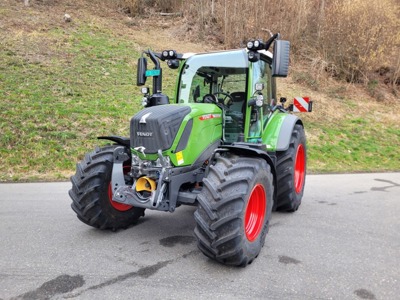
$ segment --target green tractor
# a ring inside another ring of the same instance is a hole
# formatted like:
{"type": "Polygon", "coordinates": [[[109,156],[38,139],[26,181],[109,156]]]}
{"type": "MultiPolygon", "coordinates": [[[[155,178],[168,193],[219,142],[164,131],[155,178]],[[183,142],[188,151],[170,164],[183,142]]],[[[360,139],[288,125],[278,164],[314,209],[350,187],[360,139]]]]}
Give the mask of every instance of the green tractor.
{"type": "Polygon", "coordinates": [[[138,61],[137,86],[144,86],[147,78],[152,77],[152,94],[147,87],[142,87],[144,109],[133,116],[130,122],[130,137],[108,136],[98,138],[113,141],[112,145],[97,148],[77,164],[76,174],[71,177],[72,187],[69,194],[73,201],[71,206],[81,221],[96,228],[116,230],[120,228],[126,228],[143,216],[146,209],[171,212],[181,205],[198,205],[194,215],[196,225],[194,232],[198,247],[205,255],[224,264],[242,266],[249,264],[258,256],[265,240],[272,210],[293,212],[298,209],[303,195],[306,171],[306,139],[302,121],[291,113],[293,106],[284,107],[285,98],[276,101],[276,77],[286,77],[288,72],[290,44],[275,33],[267,42],[256,40],[249,41],[245,49],[198,54],[180,54],[173,50],[168,50],[157,53],[147,50],[138,61]],[[161,61],[165,61],[170,68],[179,69],[176,90],[173,102],[162,92],[162,76],[161,61]],[[148,70],[148,58],[153,62],[154,67],[148,70]],[[273,43],[273,54],[267,50],[273,43]]]}

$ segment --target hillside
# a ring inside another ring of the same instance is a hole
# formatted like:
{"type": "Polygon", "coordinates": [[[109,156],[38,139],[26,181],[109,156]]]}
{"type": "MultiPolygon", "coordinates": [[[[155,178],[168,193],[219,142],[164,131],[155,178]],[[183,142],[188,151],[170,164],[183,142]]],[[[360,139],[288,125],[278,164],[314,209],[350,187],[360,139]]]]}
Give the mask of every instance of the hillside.
{"type": "MultiPolygon", "coordinates": [[[[129,118],[140,109],[141,94],[135,84],[135,65],[141,51],[149,47],[156,50],[175,49],[181,52],[201,52],[224,47],[219,43],[190,42],[183,29],[187,20],[183,17],[162,17],[158,15],[144,18],[131,17],[108,1],[56,1],[44,0],[30,1],[30,6],[24,6],[23,1],[3,0],[0,4],[0,116],[0,181],[53,180],[64,180],[74,173],[75,163],[96,145],[105,143],[97,140],[96,136],[113,134],[128,135],[129,118]],[[71,15],[71,22],[64,22],[64,13],[71,15]]],[[[400,102],[392,88],[384,84],[378,75],[373,84],[365,85],[348,83],[330,78],[314,65],[300,58],[293,59],[289,78],[279,80],[280,95],[291,99],[295,96],[310,96],[314,101],[314,113],[300,116],[304,119],[308,140],[309,172],[351,172],[400,170],[400,102]]],[[[171,95],[175,83],[174,72],[164,68],[164,92],[171,95]]]]}

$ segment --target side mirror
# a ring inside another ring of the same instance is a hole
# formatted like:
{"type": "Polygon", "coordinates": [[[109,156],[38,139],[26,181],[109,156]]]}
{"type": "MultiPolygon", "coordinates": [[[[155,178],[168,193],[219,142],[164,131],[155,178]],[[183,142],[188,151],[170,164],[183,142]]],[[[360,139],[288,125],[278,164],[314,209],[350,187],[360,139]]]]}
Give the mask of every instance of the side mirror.
{"type": "Polygon", "coordinates": [[[137,86],[141,86],[145,84],[146,82],[146,76],[147,64],[147,60],[145,57],[141,57],[138,59],[137,70],[137,86]]]}
{"type": "Polygon", "coordinates": [[[288,73],[289,65],[290,41],[280,40],[275,40],[273,54],[272,75],[274,77],[287,77],[288,73]]]}

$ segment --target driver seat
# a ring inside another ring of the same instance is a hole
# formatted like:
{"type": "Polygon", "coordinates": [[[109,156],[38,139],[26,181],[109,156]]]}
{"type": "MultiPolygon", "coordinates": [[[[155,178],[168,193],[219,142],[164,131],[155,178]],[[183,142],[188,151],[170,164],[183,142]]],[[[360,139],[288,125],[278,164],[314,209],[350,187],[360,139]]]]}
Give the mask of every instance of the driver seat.
{"type": "Polygon", "coordinates": [[[228,109],[226,112],[226,116],[225,131],[224,142],[228,144],[239,141],[240,138],[244,131],[244,114],[246,106],[246,92],[233,92],[230,94],[231,98],[232,104],[230,104],[228,109]]]}
{"type": "Polygon", "coordinates": [[[246,93],[244,92],[233,92],[230,94],[233,100],[233,104],[229,108],[234,111],[241,112],[243,115],[245,111],[246,93]]]}

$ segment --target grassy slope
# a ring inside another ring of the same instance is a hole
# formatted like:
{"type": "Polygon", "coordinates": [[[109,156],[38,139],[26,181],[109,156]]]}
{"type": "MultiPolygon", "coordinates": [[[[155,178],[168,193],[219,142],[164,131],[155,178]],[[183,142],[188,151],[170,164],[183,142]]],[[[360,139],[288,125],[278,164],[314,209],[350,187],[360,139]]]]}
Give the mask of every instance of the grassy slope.
{"type": "MultiPolygon", "coordinates": [[[[312,95],[314,101],[313,113],[301,115],[305,125],[309,148],[309,168],[314,172],[333,172],[400,171],[400,123],[399,102],[397,98],[385,103],[375,101],[360,87],[341,85],[332,81],[320,80],[325,82],[320,86],[305,89],[305,93],[312,95]]],[[[304,95],[304,88],[291,84],[290,80],[283,86],[287,96],[304,95]]],[[[292,82],[296,71],[295,69],[292,73],[292,82]]]]}
{"type": "MultiPolygon", "coordinates": [[[[158,50],[164,48],[174,48],[180,51],[204,51],[204,46],[179,41],[161,21],[152,28],[141,26],[138,21],[129,19],[110,9],[96,9],[81,2],[78,10],[65,1],[63,6],[53,5],[25,7],[17,1],[6,0],[0,6],[0,40],[0,131],[0,181],[13,180],[63,180],[74,172],[75,162],[96,145],[104,143],[96,140],[96,136],[112,134],[128,135],[129,118],[139,109],[140,94],[134,83],[135,64],[141,50],[148,46],[158,50]],[[64,23],[62,17],[66,11],[73,17],[72,23],[64,23]]],[[[290,79],[280,80],[282,94],[290,98],[300,95],[311,95],[315,102],[315,112],[304,116],[309,143],[309,170],[316,172],[372,171],[381,170],[400,170],[399,149],[400,134],[399,101],[394,99],[389,107],[376,102],[353,86],[346,87],[324,80],[324,89],[303,70],[294,68],[290,79]]],[[[165,69],[164,89],[167,93],[172,91],[175,81],[172,71],[165,69]]]]}

